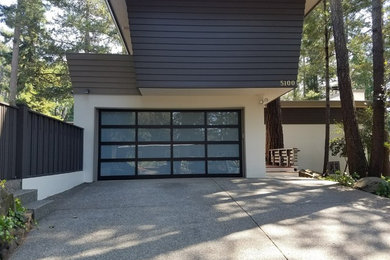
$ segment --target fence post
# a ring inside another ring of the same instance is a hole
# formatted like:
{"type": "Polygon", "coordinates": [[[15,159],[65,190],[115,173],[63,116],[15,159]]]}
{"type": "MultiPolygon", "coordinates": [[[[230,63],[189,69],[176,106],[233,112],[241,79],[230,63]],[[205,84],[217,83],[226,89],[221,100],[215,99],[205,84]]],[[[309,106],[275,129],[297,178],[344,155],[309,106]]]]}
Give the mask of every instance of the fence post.
{"type": "Polygon", "coordinates": [[[29,176],[30,166],[30,143],[31,143],[28,126],[29,108],[25,105],[18,105],[17,122],[17,136],[16,159],[16,177],[21,179],[29,176]]]}

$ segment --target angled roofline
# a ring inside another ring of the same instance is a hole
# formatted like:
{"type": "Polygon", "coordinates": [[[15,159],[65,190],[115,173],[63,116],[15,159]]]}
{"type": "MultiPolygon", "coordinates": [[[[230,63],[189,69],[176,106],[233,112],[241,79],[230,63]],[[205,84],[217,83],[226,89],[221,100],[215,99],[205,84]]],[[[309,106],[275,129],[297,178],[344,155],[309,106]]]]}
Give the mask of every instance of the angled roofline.
{"type": "MultiPolygon", "coordinates": [[[[322,1],[324,0],[312,0],[314,1],[311,1],[315,3],[310,6],[307,6],[307,10],[305,7],[305,15],[304,13],[305,18],[308,14],[310,14],[313,9],[322,1]]],[[[305,0],[307,1],[309,0],[305,0]]]]}
{"type": "Polygon", "coordinates": [[[125,37],[122,30],[121,26],[119,26],[117,17],[115,13],[111,4],[110,0],[105,0],[105,2],[110,13],[113,21],[120,34],[120,36],[122,43],[125,47],[127,52],[127,54],[132,54],[132,50],[129,47],[126,41],[125,42],[125,37]]]}

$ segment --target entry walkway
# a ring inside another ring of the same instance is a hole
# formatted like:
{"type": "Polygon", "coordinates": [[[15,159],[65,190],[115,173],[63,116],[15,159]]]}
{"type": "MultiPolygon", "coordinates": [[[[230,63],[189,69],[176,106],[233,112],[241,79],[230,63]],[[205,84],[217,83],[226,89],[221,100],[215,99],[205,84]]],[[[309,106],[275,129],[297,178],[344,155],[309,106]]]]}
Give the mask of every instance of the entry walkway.
{"type": "Polygon", "coordinates": [[[24,243],[13,255],[11,259],[185,259],[193,260],[204,259],[317,259],[390,259],[390,201],[373,195],[339,186],[331,182],[297,178],[274,178],[259,179],[229,179],[225,178],[205,179],[179,179],[116,181],[108,181],[82,185],[57,197],[57,211],[40,221],[38,229],[31,231],[24,243]]]}

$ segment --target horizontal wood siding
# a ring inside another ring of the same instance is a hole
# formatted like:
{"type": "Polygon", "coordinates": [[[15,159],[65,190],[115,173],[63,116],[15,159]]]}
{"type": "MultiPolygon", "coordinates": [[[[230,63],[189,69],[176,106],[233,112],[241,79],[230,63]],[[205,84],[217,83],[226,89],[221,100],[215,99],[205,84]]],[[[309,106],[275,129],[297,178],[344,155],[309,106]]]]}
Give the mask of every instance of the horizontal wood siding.
{"type": "Polygon", "coordinates": [[[67,54],[67,58],[72,84],[74,94],[119,94],[140,95],[136,85],[135,71],[132,56],[126,55],[104,54],[67,54]]]}
{"type": "Polygon", "coordinates": [[[296,80],[305,5],[305,0],[260,0],[256,1],[252,0],[167,0],[163,1],[151,0],[127,0],[130,28],[132,39],[138,88],[216,88],[281,87],[280,80],[296,80]]]}
{"type": "MultiPolygon", "coordinates": [[[[282,108],[282,124],[325,124],[325,113],[326,109],[325,107],[307,108],[282,108]]],[[[342,108],[330,108],[330,120],[331,124],[340,123],[342,122],[342,108]]],[[[358,113],[364,108],[357,108],[358,113]]],[[[265,109],[265,114],[267,113],[267,109],[265,109]]],[[[265,115],[264,121],[266,117],[265,115]]]]}

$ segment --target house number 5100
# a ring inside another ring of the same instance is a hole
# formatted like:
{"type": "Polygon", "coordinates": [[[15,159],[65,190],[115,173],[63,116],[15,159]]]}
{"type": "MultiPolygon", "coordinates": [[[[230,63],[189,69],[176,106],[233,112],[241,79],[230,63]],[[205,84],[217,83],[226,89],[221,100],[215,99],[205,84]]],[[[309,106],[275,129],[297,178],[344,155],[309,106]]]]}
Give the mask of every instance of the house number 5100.
{"type": "Polygon", "coordinates": [[[294,86],[296,85],[296,81],[292,80],[281,80],[280,83],[281,86],[284,87],[294,86]]]}

